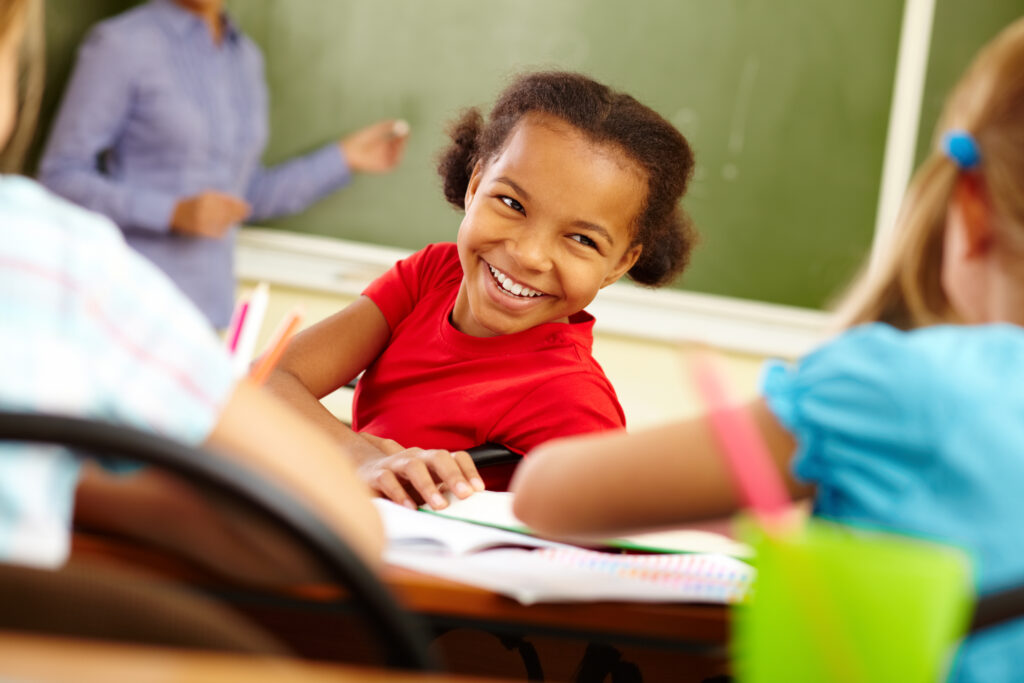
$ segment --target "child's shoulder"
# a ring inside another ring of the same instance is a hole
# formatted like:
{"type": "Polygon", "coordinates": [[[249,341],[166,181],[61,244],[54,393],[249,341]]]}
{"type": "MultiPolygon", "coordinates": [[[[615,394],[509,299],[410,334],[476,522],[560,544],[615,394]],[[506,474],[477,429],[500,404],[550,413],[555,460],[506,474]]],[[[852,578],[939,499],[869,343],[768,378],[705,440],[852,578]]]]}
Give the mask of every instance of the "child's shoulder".
{"type": "Polygon", "coordinates": [[[1002,378],[1018,375],[1024,368],[1024,328],[1006,323],[979,325],[944,325],[924,328],[907,333],[907,344],[911,350],[924,358],[936,371],[971,378],[986,374],[1002,378]]]}
{"type": "Polygon", "coordinates": [[[461,280],[463,274],[456,244],[452,243],[432,243],[403,260],[405,265],[415,271],[421,278],[433,281],[439,281],[453,279],[461,280]]]}
{"type": "Polygon", "coordinates": [[[17,239],[20,233],[38,240],[52,233],[59,233],[63,240],[85,245],[94,244],[115,245],[123,242],[120,231],[109,219],[72,203],[51,192],[37,182],[23,176],[7,175],[0,177],[0,213],[9,238],[17,239]]]}
{"type": "Polygon", "coordinates": [[[91,37],[100,35],[104,37],[123,36],[128,39],[133,38],[132,34],[141,31],[153,31],[157,29],[170,18],[184,23],[190,21],[190,15],[178,9],[149,3],[142,3],[109,17],[103,19],[92,26],[89,33],[91,37]]]}
{"type": "Polygon", "coordinates": [[[855,328],[842,335],[837,342],[849,350],[860,349],[866,353],[884,353],[889,356],[902,355],[921,359],[932,364],[962,363],[997,358],[1000,363],[1007,360],[1024,363],[1024,328],[1010,324],[960,325],[936,325],[905,331],[880,323],[874,323],[855,328]]]}
{"type": "Polygon", "coordinates": [[[821,379],[843,377],[864,382],[872,381],[906,389],[922,383],[933,386],[932,377],[960,377],[973,382],[979,377],[996,375],[1003,376],[1017,368],[1024,370],[1024,328],[1008,324],[976,325],[939,325],[905,331],[880,323],[872,323],[848,330],[810,354],[800,362],[802,374],[809,378],[821,379]]]}
{"type": "Polygon", "coordinates": [[[458,262],[458,255],[457,244],[450,242],[440,242],[429,244],[424,248],[413,254],[413,256],[427,261],[444,262],[458,262]]]}

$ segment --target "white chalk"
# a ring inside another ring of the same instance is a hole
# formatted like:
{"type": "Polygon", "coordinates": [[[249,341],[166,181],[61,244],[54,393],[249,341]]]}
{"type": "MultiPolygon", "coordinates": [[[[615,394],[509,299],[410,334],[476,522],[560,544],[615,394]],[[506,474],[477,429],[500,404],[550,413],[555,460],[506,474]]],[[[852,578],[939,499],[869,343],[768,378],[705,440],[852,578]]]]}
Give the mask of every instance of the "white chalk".
{"type": "Polygon", "coordinates": [[[392,130],[392,134],[397,137],[403,137],[409,134],[410,130],[410,125],[405,119],[399,119],[394,122],[392,130]]]}

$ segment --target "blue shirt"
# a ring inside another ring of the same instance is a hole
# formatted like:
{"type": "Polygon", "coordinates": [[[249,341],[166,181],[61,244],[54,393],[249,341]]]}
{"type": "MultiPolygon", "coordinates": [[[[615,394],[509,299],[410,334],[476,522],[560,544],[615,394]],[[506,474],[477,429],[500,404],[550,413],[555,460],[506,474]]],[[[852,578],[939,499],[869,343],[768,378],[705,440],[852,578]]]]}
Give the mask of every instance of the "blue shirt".
{"type": "Polygon", "coordinates": [[[351,174],[336,142],[310,154],[267,169],[259,163],[267,138],[267,91],[260,52],[225,16],[223,42],[215,44],[206,24],[199,17],[168,0],[152,1],[94,26],[83,44],[40,166],[40,180],[52,190],[81,205],[109,216],[124,232],[129,244],[163,269],[218,328],[228,325],[235,291],[233,267],[234,228],[222,240],[186,236],[170,231],[170,221],[177,202],[207,190],[217,190],[246,199],[252,206],[251,221],[299,211],[348,182],[351,174]]]}
{"type": "MultiPolygon", "coordinates": [[[[835,520],[910,534],[960,546],[972,556],[978,590],[984,593],[1024,582],[1024,329],[1009,325],[932,327],[904,333],[879,323],[851,330],[790,367],[774,362],[766,365],[762,390],[772,411],[800,445],[793,464],[796,477],[816,486],[815,513],[835,520]]],[[[974,636],[961,648],[950,680],[998,682],[1024,680],[1019,661],[1024,651],[1024,621],[1017,621],[974,636]]]]}
{"type": "MultiPolygon", "coordinates": [[[[29,179],[13,176],[0,177],[0,409],[68,414],[124,424],[196,445],[206,439],[234,385],[229,358],[206,321],[162,273],[127,247],[120,233],[108,219],[63,201],[29,179]]],[[[65,449],[0,442],[0,560],[42,565],[57,565],[67,556],[73,497],[79,462],[65,449]]]]}

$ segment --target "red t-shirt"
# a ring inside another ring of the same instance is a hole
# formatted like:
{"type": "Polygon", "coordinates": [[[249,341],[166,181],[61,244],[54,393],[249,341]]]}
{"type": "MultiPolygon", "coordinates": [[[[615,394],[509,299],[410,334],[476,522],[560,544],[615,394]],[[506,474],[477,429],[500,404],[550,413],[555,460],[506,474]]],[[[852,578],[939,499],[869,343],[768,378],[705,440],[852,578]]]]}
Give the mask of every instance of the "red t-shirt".
{"type": "MultiPolygon", "coordinates": [[[[433,244],[398,263],[363,292],[380,308],[392,331],[388,346],[359,380],[354,400],[352,428],[397,441],[404,446],[461,450],[492,441],[522,454],[551,438],[625,427],[625,418],[613,388],[591,353],[594,318],[585,311],[574,315],[568,323],[548,323],[514,334],[491,337],[473,337],[456,330],[448,320],[463,276],[455,243],[433,244]]],[[[492,467],[481,473],[490,488],[504,489],[513,468],[492,467]]]]}

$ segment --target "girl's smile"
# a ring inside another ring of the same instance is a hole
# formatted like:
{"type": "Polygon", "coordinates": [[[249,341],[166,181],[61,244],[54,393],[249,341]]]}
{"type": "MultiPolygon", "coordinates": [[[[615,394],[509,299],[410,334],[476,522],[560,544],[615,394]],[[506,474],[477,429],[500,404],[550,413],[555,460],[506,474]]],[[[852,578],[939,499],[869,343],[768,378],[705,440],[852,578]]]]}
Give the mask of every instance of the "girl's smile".
{"type": "Polygon", "coordinates": [[[493,278],[500,288],[503,294],[510,295],[516,298],[533,298],[545,295],[543,292],[531,288],[527,285],[516,281],[512,277],[485,261],[485,263],[490,271],[493,278]]]}
{"type": "Polygon", "coordinates": [[[466,213],[458,235],[459,256],[464,275],[450,319],[458,330],[475,337],[509,334],[551,322],[565,322],[591,302],[601,288],[617,280],[636,262],[641,246],[632,244],[634,223],[645,200],[646,180],[637,165],[615,146],[593,142],[564,121],[549,116],[531,115],[524,118],[496,158],[474,170],[466,195],[466,213]]]}

